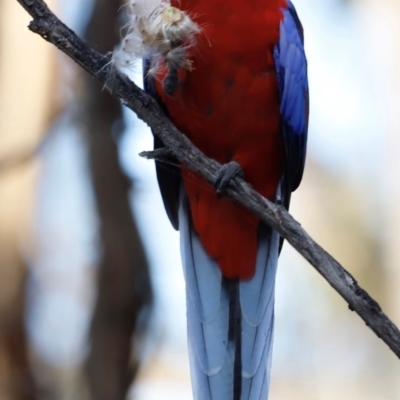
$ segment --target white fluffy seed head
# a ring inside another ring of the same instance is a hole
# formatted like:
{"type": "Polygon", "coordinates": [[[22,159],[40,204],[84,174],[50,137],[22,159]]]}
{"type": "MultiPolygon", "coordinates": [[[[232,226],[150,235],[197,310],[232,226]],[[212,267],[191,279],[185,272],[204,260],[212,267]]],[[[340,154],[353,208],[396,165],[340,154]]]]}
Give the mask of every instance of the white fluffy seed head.
{"type": "Polygon", "coordinates": [[[119,47],[114,51],[113,58],[113,62],[117,68],[130,67],[137,59],[151,56],[153,63],[150,70],[155,70],[161,59],[165,60],[170,68],[183,68],[191,70],[192,66],[191,62],[187,59],[186,52],[187,48],[194,45],[195,37],[200,31],[199,26],[183,11],[171,6],[168,0],[130,0],[127,6],[129,21],[127,25],[127,33],[123,38],[119,47]]]}

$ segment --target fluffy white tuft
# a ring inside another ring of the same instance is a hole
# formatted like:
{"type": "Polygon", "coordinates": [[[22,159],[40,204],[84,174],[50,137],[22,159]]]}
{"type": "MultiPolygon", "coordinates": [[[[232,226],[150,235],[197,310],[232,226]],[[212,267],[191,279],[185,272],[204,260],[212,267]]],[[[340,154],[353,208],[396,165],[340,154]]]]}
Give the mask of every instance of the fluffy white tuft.
{"type": "Polygon", "coordinates": [[[138,59],[150,56],[153,61],[150,73],[154,72],[158,67],[160,60],[164,59],[170,69],[184,68],[190,70],[191,68],[191,62],[187,59],[186,52],[187,48],[194,44],[195,37],[200,31],[199,26],[183,11],[175,7],[171,6],[169,0],[129,0],[127,7],[129,19],[127,26],[127,32],[120,45],[113,53],[113,62],[118,69],[129,67],[138,59]]]}

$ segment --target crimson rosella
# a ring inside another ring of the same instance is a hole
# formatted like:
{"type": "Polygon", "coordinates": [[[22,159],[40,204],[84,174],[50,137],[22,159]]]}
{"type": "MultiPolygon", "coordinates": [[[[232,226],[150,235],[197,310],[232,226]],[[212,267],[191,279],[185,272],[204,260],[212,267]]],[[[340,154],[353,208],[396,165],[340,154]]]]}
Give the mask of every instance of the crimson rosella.
{"type": "MultiPolygon", "coordinates": [[[[238,173],[266,198],[289,207],[291,193],[301,183],[305,160],[309,109],[307,66],[303,44],[303,30],[293,4],[286,0],[157,0],[161,8],[148,14],[144,19],[135,15],[136,29],[141,36],[139,42],[134,35],[125,44],[126,48],[148,42],[144,65],[145,90],[158,100],[174,124],[203,152],[223,165],[215,189],[201,177],[178,164],[156,161],[157,177],[166,210],[173,226],[180,230],[183,267],[186,282],[189,354],[194,398],[200,400],[255,400],[267,398],[269,389],[274,319],[274,292],[277,263],[282,241],[277,233],[260,222],[259,218],[222,194],[231,177],[238,173]],[[144,26],[152,19],[152,25],[144,26]]],[[[130,6],[138,10],[140,0],[131,0],[130,6]]],[[[155,149],[164,145],[155,137],[155,149]]]]}

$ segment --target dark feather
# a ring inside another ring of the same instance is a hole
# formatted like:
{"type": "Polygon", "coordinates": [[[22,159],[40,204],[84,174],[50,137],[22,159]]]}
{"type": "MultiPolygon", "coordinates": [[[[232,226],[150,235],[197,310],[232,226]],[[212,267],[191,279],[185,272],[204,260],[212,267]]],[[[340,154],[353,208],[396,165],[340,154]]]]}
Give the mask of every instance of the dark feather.
{"type": "MultiPolygon", "coordinates": [[[[159,186],[165,209],[173,227],[178,231],[179,225],[178,213],[179,203],[179,191],[181,180],[181,172],[177,159],[172,159],[168,163],[161,161],[156,161],[156,173],[159,186]]],[[[155,88],[154,78],[149,74],[150,64],[150,60],[145,59],[143,63],[143,70],[144,90],[154,98],[159,103],[166,115],[168,115],[167,110],[155,88]]],[[[156,136],[154,134],[154,149],[165,147],[161,140],[156,136]]]]}

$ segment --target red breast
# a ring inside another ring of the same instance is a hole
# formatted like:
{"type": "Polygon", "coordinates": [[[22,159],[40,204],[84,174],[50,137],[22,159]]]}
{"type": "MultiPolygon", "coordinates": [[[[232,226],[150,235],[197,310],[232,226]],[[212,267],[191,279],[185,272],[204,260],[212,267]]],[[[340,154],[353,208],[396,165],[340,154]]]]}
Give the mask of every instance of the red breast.
{"type": "MultiPolygon", "coordinates": [[[[172,0],[171,4],[187,12],[203,29],[189,55],[193,63],[193,71],[180,74],[180,86],[171,98],[163,92],[161,82],[165,73],[160,72],[157,81],[157,89],[168,110],[172,122],[193,141],[196,146],[208,156],[224,164],[235,159],[242,167],[247,181],[266,198],[273,199],[283,168],[283,145],[280,130],[280,122],[278,88],[273,56],[273,50],[279,38],[279,27],[282,17],[281,8],[287,6],[286,0],[242,0],[238,1],[214,0],[172,0]]],[[[248,279],[253,276],[257,251],[257,234],[258,218],[228,198],[218,199],[213,188],[199,176],[185,169],[183,173],[184,184],[190,203],[195,228],[208,254],[216,258],[219,266],[226,277],[248,279]]]]}

